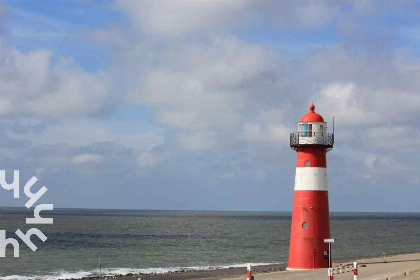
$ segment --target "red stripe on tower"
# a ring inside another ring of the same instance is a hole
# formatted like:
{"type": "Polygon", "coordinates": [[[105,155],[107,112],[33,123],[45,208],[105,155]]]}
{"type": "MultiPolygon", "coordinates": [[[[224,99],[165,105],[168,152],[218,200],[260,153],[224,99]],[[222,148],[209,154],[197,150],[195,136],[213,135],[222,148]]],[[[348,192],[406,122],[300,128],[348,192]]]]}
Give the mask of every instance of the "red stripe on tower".
{"type": "Polygon", "coordinates": [[[324,268],[328,267],[328,245],[324,243],[324,239],[330,238],[329,212],[328,191],[327,172],[326,153],[333,148],[334,139],[334,135],[327,133],[327,124],[321,116],[315,112],[315,106],[311,104],[309,113],[305,114],[301,119],[298,125],[298,132],[291,133],[290,140],[290,145],[297,153],[296,175],[295,179],[294,198],[290,242],[288,269],[309,269],[324,268]]]}

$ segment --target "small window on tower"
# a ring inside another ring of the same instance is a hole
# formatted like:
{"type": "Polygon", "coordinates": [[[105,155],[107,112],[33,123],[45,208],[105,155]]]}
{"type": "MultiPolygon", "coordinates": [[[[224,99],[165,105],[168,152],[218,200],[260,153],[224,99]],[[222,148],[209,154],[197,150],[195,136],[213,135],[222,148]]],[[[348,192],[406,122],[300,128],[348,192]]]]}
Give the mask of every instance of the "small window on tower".
{"type": "Polygon", "coordinates": [[[303,124],[303,135],[304,137],[308,137],[308,124],[303,124]]]}
{"type": "Polygon", "coordinates": [[[324,132],[323,125],[320,125],[320,131],[322,136],[324,136],[324,132]]]}

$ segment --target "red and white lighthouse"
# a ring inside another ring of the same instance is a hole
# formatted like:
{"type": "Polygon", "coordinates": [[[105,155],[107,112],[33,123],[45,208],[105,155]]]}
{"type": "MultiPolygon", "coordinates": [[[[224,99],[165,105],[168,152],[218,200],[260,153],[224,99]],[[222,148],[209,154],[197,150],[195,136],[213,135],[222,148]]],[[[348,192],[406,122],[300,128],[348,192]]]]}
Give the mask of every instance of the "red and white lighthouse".
{"type": "Polygon", "coordinates": [[[330,238],[329,210],[328,193],[327,170],[326,153],[333,148],[334,140],[334,135],[327,132],[327,124],[321,116],[315,112],[315,107],[312,103],[310,107],[310,112],[302,116],[298,125],[298,132],[291,133],[290,138],[290,145],[297,153],[296,175],[295,180],[293,209],[289,253],[288,269],[307,269],[328,268],[328,244],[324,243],[324,239],[330,238]]]}

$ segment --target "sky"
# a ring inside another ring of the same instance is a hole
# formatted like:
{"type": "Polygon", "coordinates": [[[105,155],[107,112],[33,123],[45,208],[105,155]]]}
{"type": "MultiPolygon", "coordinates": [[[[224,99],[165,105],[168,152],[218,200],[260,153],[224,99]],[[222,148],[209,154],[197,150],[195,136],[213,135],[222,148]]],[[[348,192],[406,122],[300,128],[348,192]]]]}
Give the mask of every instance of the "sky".
{"type": "Polygon", "coordinates": [[[140,1],[121,0],[109,1],[77,0],[58,1],[2,0],[0,4],[0,164],[9,182],[13,180],[13,170],[20,170],[21,198],[14,199],[11,191],[1,190],[0,205],[23,207],[27,200],[23,193],[23,185],[34,175],[39,179],[33,190],[45,186],[49,189],[39,202],[53,203],[55,208],[74,208],[281,211],[292,211],[296,153],[289,146],[289,134],[297,130],[297,123],[312,102],[327,122],[331,133],[333,116],[335,121],[335,147],[327,153],[330,211],[375,212],[420,212],[420,175],[417,164],[420,160],[420,5],[414,1],[331,1],[219,0],[140,1]]]}

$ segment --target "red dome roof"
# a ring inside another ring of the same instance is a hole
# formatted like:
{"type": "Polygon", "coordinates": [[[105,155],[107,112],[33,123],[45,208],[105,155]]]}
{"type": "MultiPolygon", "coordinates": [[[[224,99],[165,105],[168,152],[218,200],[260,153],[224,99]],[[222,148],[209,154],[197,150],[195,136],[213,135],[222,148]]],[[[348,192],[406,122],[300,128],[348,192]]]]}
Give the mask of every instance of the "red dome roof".
{"type": "Polygon", "coordinates": [[[300,120],[301,124],[303,122],[324,122],[324,120],[320,114],[315,113],[315,107],[312,102],[312,104],[310,106],[310,112],[302,116],[302,117],[300,120]]]}

